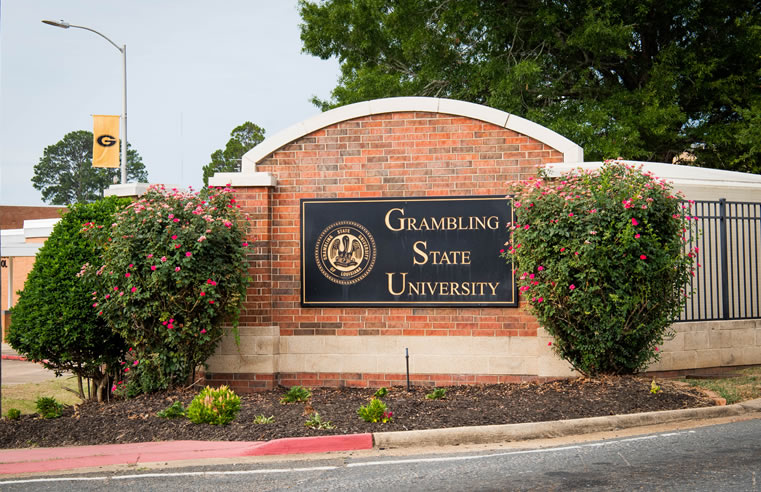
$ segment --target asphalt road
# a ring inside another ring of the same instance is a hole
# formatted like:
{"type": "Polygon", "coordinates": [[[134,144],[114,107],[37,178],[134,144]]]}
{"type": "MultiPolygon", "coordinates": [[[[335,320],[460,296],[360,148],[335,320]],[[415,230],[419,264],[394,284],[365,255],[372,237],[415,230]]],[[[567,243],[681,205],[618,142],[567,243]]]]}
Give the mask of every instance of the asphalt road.
{"type": "Polygon", "coordinates": [[[143,491],[198,490],[208,491],[225,490],[309,490],[330,491],[341,490],[416,491],[437,490],[618,490],[761,491],[761,418],[732,423],[601,441],[572,443],[558,447],[535,449],[531,448],[456,454],[433,454],[363,458],[340,458],[199,467],[167,470],[140,471],[23,479],[0,480],[0,490],[48,491],[73,490],[139,490],[143,491]]]}

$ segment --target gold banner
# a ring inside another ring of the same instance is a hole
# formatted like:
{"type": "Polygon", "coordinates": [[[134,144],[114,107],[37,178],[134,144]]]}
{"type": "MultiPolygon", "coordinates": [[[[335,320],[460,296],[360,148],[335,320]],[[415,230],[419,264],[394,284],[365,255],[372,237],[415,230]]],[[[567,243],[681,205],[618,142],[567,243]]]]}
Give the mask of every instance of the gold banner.
{"type": "Polygon", "coordinates": [[[93,115],[94,126],[93,135],[93,158],[92,163],[93,167],[114,168],[120,167],[119,148],[119,116],[107,115],[93,115]]]}

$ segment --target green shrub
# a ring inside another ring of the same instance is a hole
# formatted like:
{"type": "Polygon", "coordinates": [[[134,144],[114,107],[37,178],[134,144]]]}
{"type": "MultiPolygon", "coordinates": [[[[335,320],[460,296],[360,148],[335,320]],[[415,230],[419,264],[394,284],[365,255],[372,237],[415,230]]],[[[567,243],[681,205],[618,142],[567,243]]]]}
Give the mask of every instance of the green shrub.
{"type": "Polygon", "coordinates": [[[426,394],[426,399],[444,399],[447,391],[445,388],[436,388],[430,393],[426,394]]]}
{"type": "Polygon", "coordinates": [[[10,408],[7,413],[7,418],[10,420],[17,420],[19,419],[21,415],[21,411],[18,409],[14,408],[10,408]]]}
{"type": "Polygon", "coordinates": [[[374,398],[382,398],[387,395],[388,391],[389,390],[385,387],[380,387],[374,394],[374,398]]]}
{"type": "Polygon", "coordinates": [[[185,410],[183,405],[181,401],[177,401],[170,405],[164,410],[157,412],[157,416],[163,418],[171,418],[169,419],[184,417],[185,415],[185,410]]]}
{"type": "Polygon", "coordinates": [[[57,373],[69,371],[82,377],[94,379],[102,390],[91,393],[94,398],[103,398],[108,387],[107,375],[113,372],[127,348],[122,337],[114,333],[104,319],[98,316],[98,310],[91,298],[96,283],[78,276],[84,264],[96,264],[103,249],[82,233],[83,225],[93,222],[111,224],[115,212],[132,202],[128,199],[119,199],[111,197],[93,203],[72,205],[56,224],[51,234],[37,254],[34,265],[26,280],[17,302],[11,309],[12,317],[6,340],[14,349],[32,361],[46,361],[43,365],[57,373]]]}
{"type": "Polygon", "coordinates": [[[260,414],[255,417],[253,421],[254,424],[260,425],[274,423],[274,416],[271,416],[267,417],[262,414],[260,414]]]}
{"type": "Polygon", "coordinates": [[[319,414],[316,412],[311,414],[305,423],[305,426],[315,429],[321,430],[325,429],[326,430],[334,429],[336,427],[329,421],[323,420],[319,414]]]}
{"type": "Polygon", "coordinates": [[[42,418],[47,419],[57,418],[62,417],[63,405],[59,403],[52,397],[41,397],[36,400],[36,408],[38,413],[42,418]]]}
{"type": "Polygon", "coordinates": [[[215,425],[226,425],[234,420],[240,408],[240,397],[235,394],[228,386],[222,386],[216,389],[207,386],[196,396],[186,410],[186,417],[196,424],[205,423],[215,425]]]}
{"type": "Polygon", "coordinates": [[[127,367],[131,381],[128,393],[150,392],[185,383],[196,368],[212,355],[225,331],[223,326],[231,326],[237,338],[237,320],[248,279],[246,253],[249,245],[245,238],[245,221],[240,213],[232,190],[210,188],[194,194],[152,186],[141,198],[116,215],[113,226],[106,228],[91,227],[90,232],[101,244],[107,244],[100,267],[87,268],[86,275],[100,284],[91,301],[108,324],[133,347],[138,367],[127,367]]]}
{"type": "Polygon", "coordinates": [[[306,388],[302,386],[293,386],[283,396],[280,401],[281,404],[284,404],[296,402],[307,402],[312,395],[310,391],[306,388]]]}
{"type": "Polygon", "coordinates": [[[373,398],[368,405],[360,407],[357,412],[360,418],[365,421],[374,423],[381,422],[383,423],[391,421],[393,416],[393,412],[388,411],[387,405],[379,399],[373,398]]]}
{"type": "Polygon", "coordinates": [[[575,173],[560,179],[538,178],[513,185],[515,216],[509,248],[501,252],[519,277],[520,291],[542,326],[554,337],[553,349],[578,371],[586,375],[635,373],[657,359],[657,348],[671,332],[669,327],[682,308],[686,294],[683,289],[691,273],[693,252],[683,253],[683,240],[691,231],[685,219],[689,218],[689,205],[683,204],[666,183],[633,167],[614,162],[607,162],[599,171],[575,173]]]}

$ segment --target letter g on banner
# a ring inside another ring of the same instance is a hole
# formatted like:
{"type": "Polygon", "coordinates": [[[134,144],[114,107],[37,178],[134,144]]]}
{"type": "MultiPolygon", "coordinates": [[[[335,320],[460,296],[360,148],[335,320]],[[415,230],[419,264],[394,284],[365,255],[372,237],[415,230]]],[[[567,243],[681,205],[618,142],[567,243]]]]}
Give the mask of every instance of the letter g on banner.
{"type": "Polygon", "coordinates": [[[116,144],[117,140],[116,138],[110,135],[101,135],[96,138],[97,143],[102,146],[104,147],[108,147],[112,146],[116,144]]]}
{"type": "Polygon", "coordinates": [[[116,168],[120,167],[118,138],[113,135],[119,135],[119,116],[109,115],[94,115],[93,120],[94,124],[93,129],[93,167],[116,168]]]}

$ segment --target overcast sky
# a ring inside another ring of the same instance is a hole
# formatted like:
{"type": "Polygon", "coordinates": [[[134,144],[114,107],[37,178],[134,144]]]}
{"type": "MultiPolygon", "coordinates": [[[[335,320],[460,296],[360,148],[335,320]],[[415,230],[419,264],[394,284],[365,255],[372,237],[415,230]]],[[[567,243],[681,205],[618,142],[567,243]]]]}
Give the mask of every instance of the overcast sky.
{"type": "Polygon", "coordinates": [[[32,187],[33,166],[41,159],[44,148],[61,140],[69,131],[92,130],[92,114],[120,114],[122,85],[121,54],[103,38],[82,29],[62,29],[42,24],[41,19],[61,20],[95,29],[127,49],[128,140],[143,158],[151,183],[168,183],[201,188],[203,167],[214,150],[224,147],[233,128],[247,120],[262,126],[269,136],[320,111],[309,102],[311,95],[327,98],[339,75],[337,60],[326,61],[301,53],[296,0],[0,0],[0,205],[42,205],[41,193],[32,187]]]}

